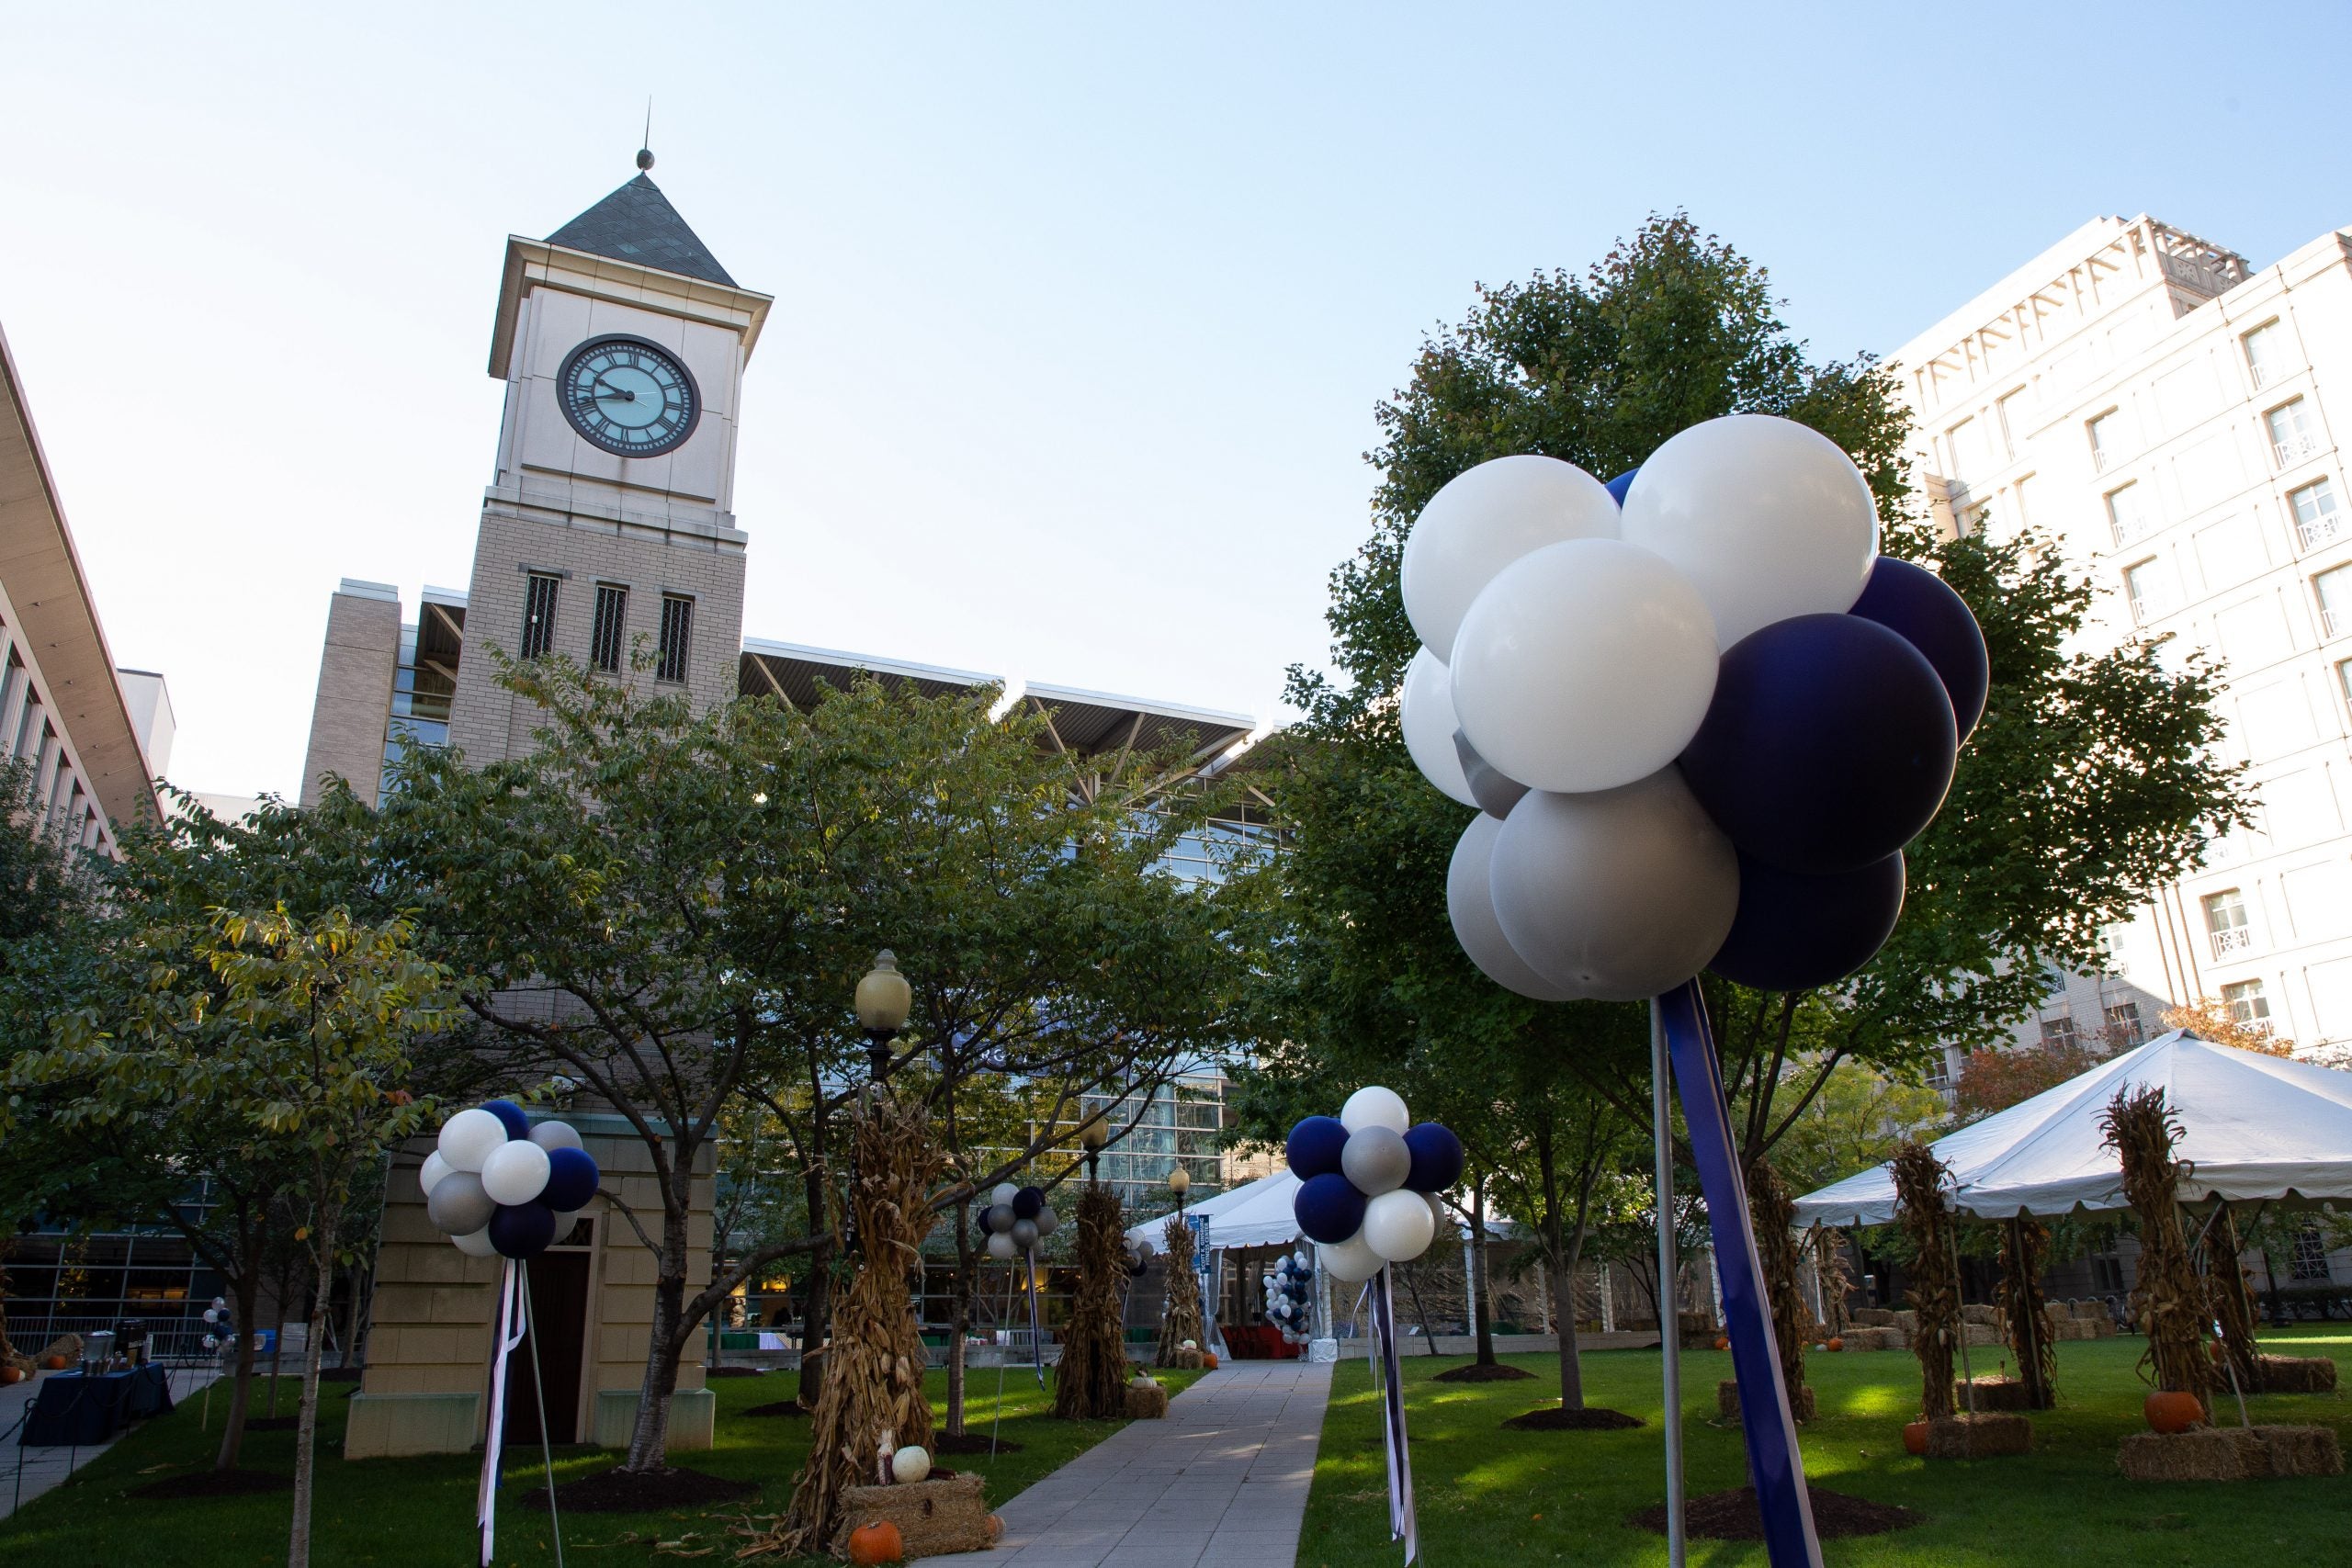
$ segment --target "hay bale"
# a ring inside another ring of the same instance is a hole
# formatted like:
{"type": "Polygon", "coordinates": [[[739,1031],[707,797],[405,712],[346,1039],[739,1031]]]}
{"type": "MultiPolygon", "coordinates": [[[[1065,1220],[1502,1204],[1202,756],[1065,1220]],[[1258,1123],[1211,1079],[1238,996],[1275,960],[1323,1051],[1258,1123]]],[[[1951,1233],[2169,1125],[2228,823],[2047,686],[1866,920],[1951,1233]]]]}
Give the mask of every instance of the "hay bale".
{"type": "Polygon", "coordinates": [[[1204,1353],[1197,1348],[1188,1348],[1179,1346],[1162,1353],[1158,1364],[1164,1368],[1178,1370],[1202,1370],[1204,1366],[1204,1353]]]}
{"type": "Polygon", "coordinates": [[[1849,1328],[1842,1337],[1845,1350],[1849,1352],[1883,1350],[1886,1347],[1886,1328],[1878,1326],[1849,1328]]]}
{"type": "Polygon", "coordinates": [[[2254,1435],[2262,1446],[2270,1474],[2280,1476],[2333,1476],[2344,1473],[2344,1462],[2336,1435],[2331,1427],[2264,1425],[2253,1427],[2254,1435]]]}
{"type": "Polygon", "coordinates": [[[1893,1326],[1895,1322],[1895,1314],[1889,1309],[1871,1307],[1854,1309],[1849,1315],[1854,1324],[1870,1327],[1883,1327],[1893,1326]]]}
{"type": "Polygon", "coordinates": [[[1963,1409],[1973,1408],[1980,1413],[2022,1411],[2033,1408],[2030,1387],[2021,1380],[2007,1376],[1985,1376],[1956,1382],[1954,1399],[1957,1405],[1963,1409]]]}
{"type": "Polygon", "coordinates": [[[2024,1453],[2031,1450],[2032,1424],[2025,1416],[2016,1414],[1981,1412],[1973,1416],[1963,1414],[1928,1421],[1926,1457],[1932,1459],[1977,1459],[2024,1453]]]}
{"type": "Polygon", "coordinates": [[[1169,1410],[1170,1396],[1165,1387],[1155,1382],[1146,1387],[1130,1382],[1125,1393],[1125,1415],[1129,1419],[1154,1419],[1165,1417],[1169,1410]]]}
{"type": "Polygon", "coordinates": [[[1906,1308],[1893,1311],[1890,1314],[1893,1320],[1892,1325],[1902,1330],[1907,1335],[1915,1335],[1917,1330],[1917,1314],[1916,1309],[1906,1308]]]}
{"type": "Polygon", "coordinates": [[[1900,1325],[1881,1330],[1884,1348],[1898,1351],[1907,1351],[1913,1348],[1913,1333],[1900,1325]]]}
{"type": "Polygon", "coordinates": [[[1964,1343],[1971,1348],[2006,1348],[2006,1341],[2002,1329],[1996,1325],[1979,1323],[1968,1323],[1963,1325],[1964,1343]]]}
{"type": "Polygon", "coordinates": [[[54,1338],[32,1358],[34,1365],[46,1368],[53,1358],[62,1358],[65,1366],[70,1368],[78,1366],[83,1357],[84,1342],[78,1334],[67,1333],[54,1338]]]}
{"type": "Polygon", "coordinates": [[[2268,1473],[2269,1461],[2260,1438],[2238,1428],[2197,1427],[2178,1434],[2138,1433],[2125,1438],[2119,1447],[2118,1464],[2127,1479],[2146,1482],[2204,1481],[2240,1481],[2268,1473]]]}
{"type": "MultiPolygon", "coordinates": [[[[1724,1380],[1717,1382],[1719,1417],[1727,1420],[1740,1419],[1742,1406],[1736,1380],[1724,1380]]],[[[1815,1392],[1809,1385],[1797,1391],[1793,1403],[1796,1418],[1802,1422],[1813,1420],[1816,1407],[1815,1392]]]]}
{"type": "Polygon", "coordinates": [[[2337,1388],[2338,1370],[2335,1360],[2326,1357],[2302,1358],[2264,1355],[2258,1358],[2258,1389],[2265,1393],[2332,1393],[2337,1388]]]}
{"type": "Polygon", "coordinates": [[[1961,1307],[1962,1321],[1966,1324],[1997,1326],[2000,1322],[1999,1309],[1992,1304],[1979,1303],[1967,1303],[1961,1307]]]}
{"type": "Polygon", "coordinates": [[[835,1556],[846,1555],[849,1534],[867,1523],[887,1522],[899,1528],[906,1560],[989,1549],[993,1542],[982,1491],[982,1477],[974,1471],[913,1483],[852,1487],[842,1494],[842,1522],[832,1544],[835,1556]]]}

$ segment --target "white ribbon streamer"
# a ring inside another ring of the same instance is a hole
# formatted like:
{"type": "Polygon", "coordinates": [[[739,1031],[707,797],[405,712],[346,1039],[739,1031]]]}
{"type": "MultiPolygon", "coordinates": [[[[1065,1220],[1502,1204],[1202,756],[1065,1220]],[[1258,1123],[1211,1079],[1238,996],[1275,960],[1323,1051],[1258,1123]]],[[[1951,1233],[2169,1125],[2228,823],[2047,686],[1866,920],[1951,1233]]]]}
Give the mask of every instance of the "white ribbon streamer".
{"type": "Polygon", "coordinates": [[[492,1568],[495,1499],[503,1447],[504,1403],[509,1355],[525,1336],[519,1311],[519,1267],[512,1258],[503,1260],[496,1320],[496,1336],[492,1364],[489,1420],[482,1472],[478,1491],[478,1522],[481,1538],[481,1568],[492,1568]]]}
{"type": "Polygon", "coordinates": [[[1389,1269],[1385,1265],[1366,1285],[1357,1305],[1360,1312],[1369,1301],[1373,1332],[1370,1358],[1374,1383],[1385,1385],[1383,1421],[1388,1481],[1392,1539],[1405,1542],[1405,1568],[1410,1568],[1418,1554],[1417,1517],[1405,1422],[1405,1415],[1389,1269]]]}

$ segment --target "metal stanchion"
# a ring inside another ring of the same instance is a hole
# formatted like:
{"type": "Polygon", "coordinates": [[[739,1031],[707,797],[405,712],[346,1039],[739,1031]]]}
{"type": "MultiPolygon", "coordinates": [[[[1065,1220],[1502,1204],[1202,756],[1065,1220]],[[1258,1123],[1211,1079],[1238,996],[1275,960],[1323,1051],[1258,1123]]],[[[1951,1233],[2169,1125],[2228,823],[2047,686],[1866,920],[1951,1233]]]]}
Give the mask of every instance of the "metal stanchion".
{"type": "Polygon", "coordinates": [[[531,1310],[526,1262],[517,1264],[522,1275],[521,1298],[526,1331],[529,1338],[535,1396],[541,1433],[543,1466],[548,1490],[548,1503],[557,1568],[563,1568],[563,1555],[548,1429],[535,1324],[531,1310]]]}
{"type": "MultiPolygon", "coordinates": [[[[1667,1460],[1667,1529],[1669,1568],[1684,1568],[1686,1559],[1683,1450],[1679,1355],[1679,1292],[1676,1287],[1679,1267],[1673,1215],[1673,1166],[1668,1055],[1662,1011],[1655,1000],[1651,1004],[1651,1029],[1658,1278],[1658,1302],[1667,1460]]],[[[1574,1332],[1572,1324],[1563,1323],[1562,1333],[1574,1332]]]]}

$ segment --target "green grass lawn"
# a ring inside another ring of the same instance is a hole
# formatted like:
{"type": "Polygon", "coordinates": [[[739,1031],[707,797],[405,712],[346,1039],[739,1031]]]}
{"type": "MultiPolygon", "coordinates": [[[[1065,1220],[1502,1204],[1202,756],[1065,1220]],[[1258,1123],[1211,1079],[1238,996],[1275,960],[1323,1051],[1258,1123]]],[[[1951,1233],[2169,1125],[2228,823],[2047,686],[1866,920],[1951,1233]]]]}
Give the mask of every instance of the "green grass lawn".
{"type": "MultiPolygon", "coordinates": [[[[2035,1451],[2013,1459],[1931,1462],[1905,1454],[1899,1427],[1917,1413],[1918,1363],[1905,1352],[1809,1355],[1807,1366],[1821,1414],[1800,1432],[1811,1484],[1918,1510],[1928,1521],[1901,1533],[1825,1542],[1825,1561],[1836,1568],[1965,1568],[1969,1565],[2063,1564],[2064,1568],[2141,1568],[2149,1564],[2273,1568],[2344,1560],[2352,1552],[2352,1477],[2159,1485],[2126,1483],[2114,1463],[2118,1439],[2143,1427],[2135,1363],[2145,1344],[2138,1337],[2060,1344],[2059,1409],[2035,1414],[2035,1451]]],[[[1583,1358],[1588,1401],[1642,1416],[1649,1425],[1634,1430],[1536,1433],[1503,1431],[1500,1421],[1557,1397],[1555,1357],[1509,1357],[1538,1381],[1482,1384],[1437,1384],[1430,1375],[1461,1361],[1408,1357],[1404,1363],[1422,1561],[1431,1568],[1490,1568],[1553,1561],[1590,1566],[1665,1564],[1665,1540],[1625,1527],[1626,1516],[1664,1498],[1659,1358],[1655,1352],[1611,1351],[1583,1358]]],[[[1378,1405],[1364,1362],[1354,1359],[1338,1369],[1299,1558],[1302,1568],[1347,1568],[1402,1561],[1388,1539],[1378,1405]]],[[[1736,1426],[1714,1424],[1715,1383],[1731,1375],[1729,1353],[1706,1351],[1683,1356],[1688,1483],[1693,1495],[1746,1484],[1744,1445],[1736,1426]]],[[[2328,1424],[2352,1450],[2352,1400],[2339,1395],[2261,1395],[2249,1401],[2256,1421],[2328,1424]]],[[[2265,1337],[2276,1353],[2334,1356],[2352,1390],[2352,1328],[2315,1326],[2265,1337]]],[[[1709,1568],[1764,1568],[1761,1545],[1692,1540],[1689,1562],[1709,1568]]],[[[1977,1371],[1996,1371],[1999,1357],[1978,1353],[1977,1371]]]]}
{"type": "MultiPolygon", "coordinates": [[[[0,1562],[32,1568],[258,1568],[285,1561],[289,1495],[156,1502],[128,1495],[139,1484],[209,1464],[222,1400],[215,1393],[211,1438],[199,1431],[200,1396],[130,1434],[62,1486],[0,1524],[0,1562]]],[[[462,1565],[478,1561],[473,1513],[480,1454],[345,1462],[338,1449],[349,1384],[329,1384],[322,1406],[320,1484],[314,1510],[313,1562],[325,1565],[462,1565]]],[[[797,1373],[713,1380],[718,1404],[714,1450],[679,1457],[694,1469],[762,1483],[759,1498],[697,1512],[564,1517],[567,1562],[594,1568],[671,1559],[653,1551],[666,1541],[727,1562],[740,1543],[724,1533],[735,1517],[783,1511],[808,1448],[808,1419],[744,1416],[742,1410],[792,1395],[797,1373]]],[[[990,1505],[999,1504],[1098,1441],[1124,1423],[1057,1421],[1032,1372],[1016,1367],[1004,1373],[1001,1437],[1024,1445],[1020,1452],[945,1458],[946,1466],[984,1473],[990,1505]]],[[[553,1564],[547,1515],[522,1506],[517,1493],[540,1479],[537,1449],[507,1454],[496,1541],[499,1564],[553,1564]]],[[[249,1433],[243,1457],[248,1468],[292,1473],[293,1433],[249,1433]]],[[[998,1412],[996,1371],[971,1372],[967,1426],[983,1435],[998,1412]]],[[[613,1450],[559,1449],[554,1461],[559,1484],[616,1463],[613,1450]]],[[[944,1416],[945,1373],[933,1371],[927,1381],[936,1416],[944,1416]]],[[[1157,1372],[1173,1393],[1198,1378],[1196,1372],[1157,1372]]],[[[293,1408],[281,1387],[281,1412],[293,1408]]]]}

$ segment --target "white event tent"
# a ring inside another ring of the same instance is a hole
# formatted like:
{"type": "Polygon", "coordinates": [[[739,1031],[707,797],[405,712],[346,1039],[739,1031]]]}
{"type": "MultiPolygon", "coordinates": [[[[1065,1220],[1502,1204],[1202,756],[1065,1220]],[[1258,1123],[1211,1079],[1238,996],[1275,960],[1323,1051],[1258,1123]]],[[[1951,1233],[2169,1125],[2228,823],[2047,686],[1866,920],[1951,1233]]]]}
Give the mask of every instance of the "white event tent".
{"type": "MultiPolygon", "coordinates": [[[[1208,1217],[1208,1244],[1212,1249],[1267,1247],[1286,1244],[1301,1235],[1292,1211],[1295,1196],[1301,1183],[1286,1168],[1186,1207],[1186,1214],[1208,1217]]],[[[1161,1245],[1162,1232],[1169,1215],[1164,1213],[1127,1228],[1125,1234],[1131,1239],[1149,1241],[1156,1248],[1161,1245]]]]}
{"type": "MultiPolygon", "coordinates": [[[[1981,1220],[2128,1208],[2117,1152],[2107,1146],[2100,1119],[2120,1089],[2160,1086],[2183,1131],[2174,1151],[2185,1166],[2178,1187],[2182,1201],[2352,1200],[2352,1073],[2222,1046],[2177,1030],[1931,1145],[1933,1152],[1951,1168],[1954,1208],[1981,1220]]],[[[1889,1168],[1883,1164],[1808,1194],[1794,1205],[1799,1224],[1867,1225],[1892,1222],[1898,1205],[1889,1168]]]]}

